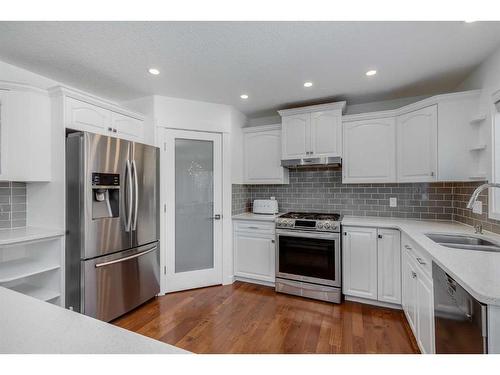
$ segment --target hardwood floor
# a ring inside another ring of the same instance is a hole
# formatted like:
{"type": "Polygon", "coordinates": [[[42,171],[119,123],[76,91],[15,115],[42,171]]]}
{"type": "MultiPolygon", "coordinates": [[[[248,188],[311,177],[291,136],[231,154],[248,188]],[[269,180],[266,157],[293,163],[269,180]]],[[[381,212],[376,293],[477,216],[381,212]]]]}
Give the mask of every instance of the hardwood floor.
{"type": "Polygon", "coordinates": [[[196,353],[419,353],[418,348],[402,311],[376,307],[352,302],[344,302],[339,305],[275,293],[273,288],[236,281],[233,285],[212,287],[175,293],[155,298],[144,305],[114,321],[113,324],[196,353]]]}

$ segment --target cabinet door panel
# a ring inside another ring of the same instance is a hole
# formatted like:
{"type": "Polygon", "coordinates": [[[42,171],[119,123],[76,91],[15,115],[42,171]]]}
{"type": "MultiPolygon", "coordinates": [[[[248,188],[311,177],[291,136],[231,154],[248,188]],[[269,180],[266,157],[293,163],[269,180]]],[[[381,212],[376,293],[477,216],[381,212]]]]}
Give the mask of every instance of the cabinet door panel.
{"type": "Polygon", "coordinates": [[[101,134],[105,134],[109,133],[108,127],[109,129],[111,126],[111,112],[100,107],[68,97],[65,104],[66,116],[66,122],[65,126],[69,128],[101,134]]]}
{"type": "Polygon", "coordinates": [[[144,142],[144,126],[143,121],[117,113],[112,113],[112,125],[113,129],[116,129],[119,137],[135,141],[144,142]]]}
{"type": "Polygon", "coordinates": [[[274,282],[275,274],[275,245],[272,238],[268,236],[263,236],[256,234],[235,232],[235,275],[248,278],[270,282],[274,282]]]}
{"type": "Polygon", "coordinates": [[[377,300],[377,228],[368,228],[346,227],[344,230],[343,252],[342,256],[343,260],[343,292],[347,295],[360,297],[377,300]]]}
{"type": "Polygon", "coordinates": [[[404,182],[420,182],[433,181],[437,179],[436,173],[437,169],[437,105],[428,107],[405,114],[398,117],[397,131],[398,137],[398,180],[404,182]]]}
{"type": "Polygon", "coordinates": [[[433,288],[432,282],[422,273],[418,273],[417,282],[417,339],[419,346],[423,353],[432,354],[435,352],[434,345],[434,321],[433,288]]]}
{"type": "Polygon", "coordinates": [[[349,183],[384,182],[396,182],[396,123],[394,118],[382,118],[384,119],[366,120],[343,123],[343,183],[349,183]]]}
{"type": "Polygon", "coordinates": [[[391,303],[400,304],[401,302],[401,267],[400,232],[397,230],[383,229],[378,229],[378,300],[391,303]]]}
{"type": "Polygon", "coordinates": [[[285,177],[288,175],[288,171],[281,167],[281,130],[266,131],[249,133],[244,135],[244,166],[245,182],[252,184],[260,183],[265,184],[282,184],[287,182],[285,177]]]}
{"type": "Polygon", "coordinates": [[[314,156],[342,156],[342,137],[341,112],[336,110],[331,110],[311,113],[311,150],[314,156]]]}
{"type": "Polygon", "coordinates": [[[287,116],[283,117],[282,124],[282,133],[283,159],[292,159],[310,156],[307,153],[311,151],[310,144],[310,113],[302,114],[287,116]]]}
{"type": "Polygon", "coordinates": [[[417,298],[416,287],[417,289],[416,279],[417,275],[415,266],[407,253],[407,250],[404,250],[402,256],[402,306],[410,326],[416,337],[417,335],[417,298]]]}

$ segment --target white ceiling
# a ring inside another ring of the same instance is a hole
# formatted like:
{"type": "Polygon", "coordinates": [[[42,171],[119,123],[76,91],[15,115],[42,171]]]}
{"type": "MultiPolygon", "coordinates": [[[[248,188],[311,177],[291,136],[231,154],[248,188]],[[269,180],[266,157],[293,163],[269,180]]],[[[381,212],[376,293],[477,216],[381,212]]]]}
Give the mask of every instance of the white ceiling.
{"type": "Polygon", "coordinates": [[[468,24],[461,22],[0,22],[0,59],[73,86],[116,100],[125,100],[152,94],[156,94],[232,105],[252,117],[269,114],[274,110],[288,106],[341,98],[354,103],[436,93],[452,90],[483,60],[500,44],[500,22],[479,22],[468,24]],[[162,73],[152,77],[147,71],[149,67],[157,67],[162,73]],[[370,69],[378,69],[378,75],[367,78],[364,73],[370,69]],[[307,79],[315,83],[309,90],[302,86],[307,79]],[[245,102],[238,97],[245,92],[251,97],[245,102]]]}

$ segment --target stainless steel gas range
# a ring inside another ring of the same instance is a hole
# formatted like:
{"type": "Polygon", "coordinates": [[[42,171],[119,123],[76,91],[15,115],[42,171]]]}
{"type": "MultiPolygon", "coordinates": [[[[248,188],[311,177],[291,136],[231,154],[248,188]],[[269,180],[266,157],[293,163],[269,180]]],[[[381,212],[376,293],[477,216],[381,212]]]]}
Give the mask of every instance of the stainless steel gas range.
{"type": "Polygon", "coordinates": [[[275,287],[277,292],[290,294],[337,303],[341,303],[341,290],[340,225],[341,217],[337,214],[309,213],[299,213],[291,212],[279,216],[276,220],[276,278],[275,287]]]}

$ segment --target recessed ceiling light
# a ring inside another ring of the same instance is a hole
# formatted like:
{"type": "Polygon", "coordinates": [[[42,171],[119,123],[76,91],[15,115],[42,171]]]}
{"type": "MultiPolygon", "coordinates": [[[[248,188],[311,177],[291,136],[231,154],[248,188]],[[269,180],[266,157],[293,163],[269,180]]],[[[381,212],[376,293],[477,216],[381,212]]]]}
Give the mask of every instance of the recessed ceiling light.
{"type": "Polygon", "coordinates": [[[375,70],[370,70],[366,72],[367,77],[368,76],[372,76],[377,74],[377,71],[375,70]]]}
{"type": "Polygon", "coordinates": [[[305,82],[304,85],[303,83],[304,87],[308,88],[313,86],[313,83],[308,81],[309,82],[305,82]]]}
{"type": "Polygon", "coordinates": [[[239,96],[241,97],[239,98],[244,99],[248,99],[249,97],[247,94],[243,94],[239,96]]]}
{"type": "Polygon", "coordinates": [[[463,22],[468,23],[473,23],[477,21],[475,20],[466,20],[463,22]]]}
{"type": "Polygon", "coordinates": [[[159,75],[160,73],[161,72],[157,69],[155,68],[151,68],[148,70],[150,74],[155,75],[159,75]]]}

